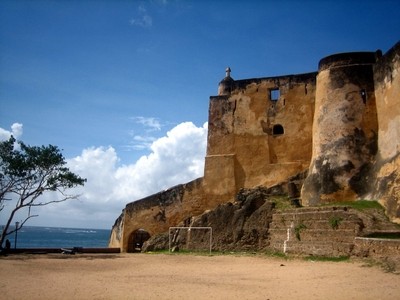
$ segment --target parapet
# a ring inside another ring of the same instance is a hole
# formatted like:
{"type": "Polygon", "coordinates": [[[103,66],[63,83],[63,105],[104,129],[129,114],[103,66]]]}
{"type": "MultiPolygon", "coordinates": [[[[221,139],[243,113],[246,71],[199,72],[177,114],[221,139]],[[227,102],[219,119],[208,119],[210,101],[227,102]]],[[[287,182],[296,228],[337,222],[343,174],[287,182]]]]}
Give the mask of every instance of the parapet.
{"type": "Polygon", "coordinates": [[[328,56],[320,60],[319,65],[319,72],[328,69],[338,67],[348,66],[353,65],[370,64],[374,64],[380,53],[381,56],[381,51],[377,50],[379,51],[373,52],[355,52],[341,53],[328,56]]]}

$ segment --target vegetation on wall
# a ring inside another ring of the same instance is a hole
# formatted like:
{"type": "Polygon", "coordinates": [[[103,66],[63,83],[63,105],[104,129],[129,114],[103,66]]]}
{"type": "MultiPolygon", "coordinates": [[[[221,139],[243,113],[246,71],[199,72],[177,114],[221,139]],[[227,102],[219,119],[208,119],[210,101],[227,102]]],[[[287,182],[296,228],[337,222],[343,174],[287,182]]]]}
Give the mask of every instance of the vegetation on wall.
{"type": "Polygon", "coordinates": [[[301,241],[301,237],[300,235],[301,231],[302,231],[308,227],[304,224],[302,223],[298,223],[300,224],[296,225],[294,229],[296,238],[300,241],[301,241]]]}
{"type": "Polygon", "coordinates": [[[332,216],[329,218],[329,222],[333,230],[334,228],[334,230],[338,229],[338,228],[340,224],[343,219],[343,218],[336,216],[332,216]]]}

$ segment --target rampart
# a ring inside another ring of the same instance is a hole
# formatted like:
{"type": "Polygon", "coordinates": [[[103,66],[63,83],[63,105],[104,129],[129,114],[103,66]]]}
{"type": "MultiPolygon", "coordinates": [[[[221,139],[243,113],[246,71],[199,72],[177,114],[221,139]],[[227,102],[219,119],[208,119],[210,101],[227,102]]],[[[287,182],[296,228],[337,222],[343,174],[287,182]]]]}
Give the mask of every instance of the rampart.
{"type": "Polygon", "coordinates": [[[302,206],[313,206],[325,203],[366,199],[379,201],[385,208],[388,216],[395,221],[400,221],[399,165],[400,135],[400,79],[399,75],[400,42],[383,55],[380,51],[336,54],[322,59],[317,72],[303,74],[235,80],[231,76],[231,70],[227,68],[225,78],[219,83],[217,96],[210,96],[208,126],[207,151],[205,159],[204,177],[128,204],[113,227],[109,247],[120,247],[122,251],[135,251],[150,236],[167,231],[169,227],[176,225],[233,200],[241,189],[260,187],[268,188],[283,182],[289,183],[285,192],[296,193],[302,206]],[[290,179],[299,174],[308,174],[294,185],[290,179]]]}

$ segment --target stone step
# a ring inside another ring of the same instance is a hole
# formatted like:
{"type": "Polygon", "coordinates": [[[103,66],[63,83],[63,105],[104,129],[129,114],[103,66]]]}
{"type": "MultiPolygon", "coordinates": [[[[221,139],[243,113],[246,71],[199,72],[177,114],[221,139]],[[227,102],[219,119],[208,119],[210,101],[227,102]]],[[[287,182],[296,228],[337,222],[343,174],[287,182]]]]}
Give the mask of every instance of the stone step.
{"type": "Polygon", "coordinates": [[[302,253],[307,255],[330,256],[335,256],[350,255],[352,252],[354,247],[354,243],[350,243],[314,242],[287,242],[286,244],[282,243],[275,243],[271,242],[269,247],[276,251],[288,253],[302,253]]]}
{"type": "Polygon", "coordinates": [[[329,213],[336,212],[342,212],[342,211],[346,212],[350,209],[347,207],[341,206],[339,207],[306,207],[296,208],[281,210],[276,210],[276,214],[291,214],[306,213],[325,212],[331,212],[329,213]]]}
{"type": "MultiPolygon", "coordinates": [[[[307,229],[314,229],[329,230],[333,229],[337,230],[342,229],[348,229],[359,230],[359,224],[353,221],[347,220],[342,220],[330,219],[328,220],[307,220],[301,221],[301,224],[305,225],[307,229]],[[337,228],[333,227],[337,226],[337,228]]],[[[270,225],[270,229],[280,229],[289,228],[292,226],[292,222],[288,221],[283,222],[272,222],[270,225]]],[[[293,222],[293,227],[298,226],[299,223],[293,222]]]]}
{"type": "Polygon", "coordinates": [[[288,212],[284,211],[286,212],[278,213],[274,214],[272,218],[273,222],[292,221],[297,221],[305,219],[308,220],[328,220],[332,217],[336,217],[344,219],[352,219],[356,220],[359,218],[355,214],[344,211],[320,211],[292,212],[288,212]]]}
{"type": "MultiPolygon", "coordinates": [[[[350,235],[354,237],[357,236],[356,231],[353,230],[355,229],[331,229],[333,228],[327,229],[319,229],[306,228],[298,230],[301,233],[306,233],[318,235],[350,235]]],[[[289,228],[270,228],[268,232],[270,236],[277,235],[286,235],[287,233],[287,229],[289,228]]],[[[293,228],[292,228],[288,231],[291,233],[295,233],[297,229],[293,228]]]]}
{"type": "MultiPolygon", "coordinates": [[[[299,232],[300,239],[306,241],[325,241],[346,242],[352,242],[356,236],[354,230],[320,230],[304,229],[299,232]]],[[[287,240],[287,230],[281,229],[270,229],[269,233],[270,235],[270,240],[280,240],[282,241],[287,240]]],[[[289,232],[289,240],[297,239],[296,232],[294,229],[289,232]]]]}

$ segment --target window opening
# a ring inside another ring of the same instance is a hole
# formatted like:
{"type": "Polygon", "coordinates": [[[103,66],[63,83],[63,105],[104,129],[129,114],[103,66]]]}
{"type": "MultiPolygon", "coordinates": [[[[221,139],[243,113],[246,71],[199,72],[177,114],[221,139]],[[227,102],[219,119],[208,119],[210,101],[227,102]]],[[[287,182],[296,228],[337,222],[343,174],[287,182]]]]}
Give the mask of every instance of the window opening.
{"type": "Polygon", "coordinates": [[[360,91],[360,95],[362,99],[364,104],[366,104],[366,99],[367,101],[366,97],[367,99],[366,91],[365,89],[361,89],[360,91]]]}
{"type": "Polygon", "coordinates": [[[278,89],[271,89],[270,92],[270,99],[271,101],[275,101],[275,102],[279,100],[280,96],[280,90],[278,89]]]}
{"type": "Polygon", "coordinates": [[[278,124],[277,124],[273,126],[273,135],[280,135],[284,134],[284,129],[282,125],[278,124]]]}

